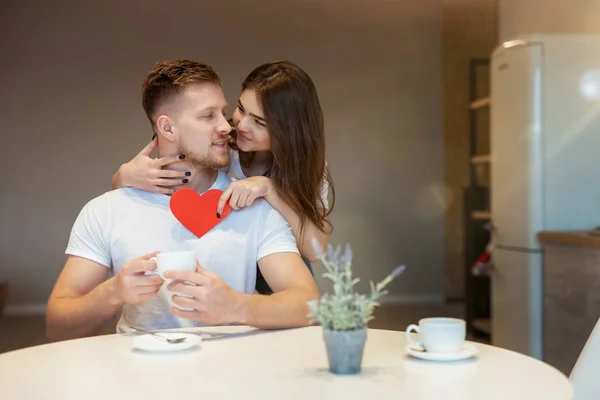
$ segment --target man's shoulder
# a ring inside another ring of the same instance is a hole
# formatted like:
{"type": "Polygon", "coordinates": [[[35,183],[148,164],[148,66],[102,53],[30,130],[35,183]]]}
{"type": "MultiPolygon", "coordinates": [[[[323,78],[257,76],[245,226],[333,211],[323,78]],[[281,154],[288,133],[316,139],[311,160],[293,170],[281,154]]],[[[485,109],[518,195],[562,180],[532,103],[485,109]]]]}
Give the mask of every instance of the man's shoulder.
{"type": "Polygon", "coordinates": [[[117,190],[112,190],[99,195],[87,201],[85,207],[102,207],[109,203],[114,198],[120,194],[117,193],[121,190],[119,189],[115,189],[117,190]]]}
{"type": "Polygon", "coordinates": [[[155,194],[142,190],[134,188],[121,188],[106,192],[88,201],[85,207],[94,209],[101,208],[106,208],[121,205],[129,202],[150,201],[155,201],[155,194]]]}
{"type": "Polygon", "coordinates": [[[138,192],[143,192],[138,189],[132,188],[120,188],[105,192],[97,196],[89,201],[89,203],[100,203],[108,201],[115,200],[122,198],[126,198],[136,194],[138,192]]]}
{"type": "Polygon", "coordinates": [[[122,188],[105,193],[115,199],[119,198],[136,199],[145,199],[155,201],[164,200],[168,200],[169,196],[157,193],[150,192],[145,190],[131,187],[125,187],[127,188],[122,188]]]}

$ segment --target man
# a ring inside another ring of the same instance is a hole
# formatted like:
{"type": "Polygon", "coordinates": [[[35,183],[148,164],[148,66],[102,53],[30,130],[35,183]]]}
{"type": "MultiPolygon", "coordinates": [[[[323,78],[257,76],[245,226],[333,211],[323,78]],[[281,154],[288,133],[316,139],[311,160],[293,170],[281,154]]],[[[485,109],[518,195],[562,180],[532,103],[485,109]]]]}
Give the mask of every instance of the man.
{"type": "MultiPolygon", "coordinates": [[[[199,239],[179,223],[169,209],[169,196],[129,188],[109,192],[92,200],[83,208],[73,227],[66,253],[68,258],[48,302],[46,330],[49,340],[63,340],[97,334],[103,325],[122,309],[117,331],[128,331],[128,327],[147,329],[161,329],[197,326],[208,324],[244,324],[267,329],[308,325],[307,302],[318,297],[318,291],[313,278],[300,257],[290,227],[282,216],[265,201],[259,199],[251,206],[239,211],[233,211],[209,232],[199,239]],[[151,258],[160,250],[194,250],[199,262],[196,272],[172,271],[166,278],[175,280],[167,286],[159,276],[145,274],[157,267],[151,258]],[[263,275],[275,293],[269,296],[254,294],[257,261],[263,275]],[[169,298],[177,305],[194,311],[185,311],[169,307],[169,298]],[[186,296],[173,296],[174,291],[186,296]]],[[[183,160],[165,168],[190,171],[188,186],[200,193],[210,189],[225,190],[231,179],[216,170],[228,164],[227,138],[231,128],[224,115],[227,107],[218,76],[210,66],[186,60],[176,60],[157,64],[143,84],[143,106],[158,139],[160,156],[178,157],[183,160]]]]}

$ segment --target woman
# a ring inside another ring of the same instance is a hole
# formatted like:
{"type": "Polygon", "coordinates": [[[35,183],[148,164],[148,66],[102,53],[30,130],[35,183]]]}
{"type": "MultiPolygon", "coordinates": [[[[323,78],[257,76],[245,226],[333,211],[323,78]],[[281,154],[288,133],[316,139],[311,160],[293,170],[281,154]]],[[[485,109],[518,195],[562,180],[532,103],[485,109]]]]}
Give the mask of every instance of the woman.
{"type": "MultiPolygon", "coordinates": [[[[323,115],[316,89],[310,77],[301,68],[288,61],[263,64],[251,72],[242,84],[242,92],[232,118],[234,128],[231,139],[231,163],[226,172],[235,179],[221,196],[217,212],[220,213],[228,199],[232,209],[236,210],[251,205],[257,198],[262,197],[281,213],[291,226],[300,252],[310,268],[309,261],[318,261],[311,240],[315,237],[322,248],[326,246],[331,228],[328,218],[335,200],[335,191],[329,174],[326,170],[324,126],[323,115]],[[329,207],[327,197],[330,187],[332,194],[332,203],[329,207]]],[[[157,142],[153,141],[129,163],[122,165],[113,178],[113,187],[130,186],[167,194],[173,193],[179,185],[187,183],[188,173],[162,170],[163,166],[180,160],[176,158],[151,159],[150,155],[157,142]]],[[[271,293],[259,270],[256,289],[261,293],[271,293]]]]}

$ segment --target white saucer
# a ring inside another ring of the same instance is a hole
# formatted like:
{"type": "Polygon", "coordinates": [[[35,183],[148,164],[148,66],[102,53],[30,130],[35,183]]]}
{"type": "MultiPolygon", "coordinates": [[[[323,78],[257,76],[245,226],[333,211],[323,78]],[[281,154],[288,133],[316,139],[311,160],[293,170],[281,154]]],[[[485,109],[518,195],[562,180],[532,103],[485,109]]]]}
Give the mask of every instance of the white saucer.
{"type": "Polygon", "coordinates": [[[174,332],[161,332],[160,335],[170,338],[186,337],[185,341],[178,343],[169,343],[153,336],[148,334],[133,336],[133,342],[134,348],[144,351],[153,352],[172,352],[186,350],[194,347],[200,344],[202,338],[198,335],[174,332]]]}
{"type": "Polygon", "coordinates": [[[454,361],[466,359],[470,358],[474,356],[479,352],[477,346],[471,343],[465,343],[462,350],[458,352],[454,353],[433,353],[425,351],[420,347],[414,347],[411,345],[407,345],[406,348],[407,353],[414,357],[421,359],[435,361],[454,361]]]}

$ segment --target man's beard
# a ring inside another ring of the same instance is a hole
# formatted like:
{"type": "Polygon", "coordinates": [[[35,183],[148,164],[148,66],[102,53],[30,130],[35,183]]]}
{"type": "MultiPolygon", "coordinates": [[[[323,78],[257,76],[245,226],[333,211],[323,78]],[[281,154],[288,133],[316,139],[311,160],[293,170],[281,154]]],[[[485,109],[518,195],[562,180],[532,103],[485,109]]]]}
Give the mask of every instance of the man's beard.
{"type": "Polygon", "coordinates": [[[180,147],[180,154],[183,154],[185,157],[185,162],[193,168],[207,168],[214,169],[223,168],[228,166],[230,162],[229,151],[226,151],[223,156],[219,157],[215,156],[200,156],[196,155],[190,150],[182,144],[180,147]]]}

